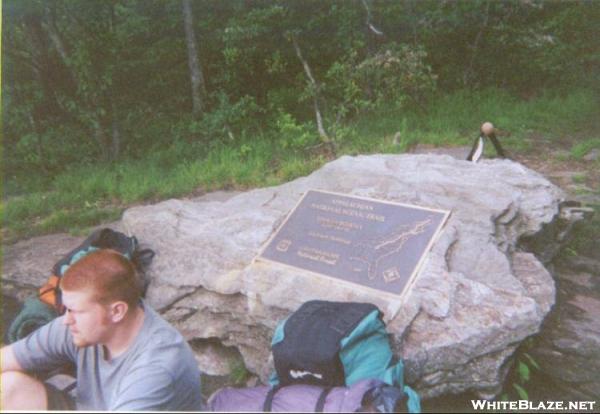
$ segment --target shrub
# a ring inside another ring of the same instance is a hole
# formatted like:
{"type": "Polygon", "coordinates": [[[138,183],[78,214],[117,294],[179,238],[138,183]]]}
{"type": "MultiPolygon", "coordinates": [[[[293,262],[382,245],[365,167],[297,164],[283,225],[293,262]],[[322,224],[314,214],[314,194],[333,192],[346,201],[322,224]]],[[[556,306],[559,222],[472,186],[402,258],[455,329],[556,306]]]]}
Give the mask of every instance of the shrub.
{"type": "Polygon", "coordinates": [[[308,123],[300,124],[288,113],[280,112],[275,122],[276,126],[276,131],[279,141],[284,149],[290,149],[294,151],[306,148],[311,145],[315,145],[318,140],[313,128],[308,123]]]}

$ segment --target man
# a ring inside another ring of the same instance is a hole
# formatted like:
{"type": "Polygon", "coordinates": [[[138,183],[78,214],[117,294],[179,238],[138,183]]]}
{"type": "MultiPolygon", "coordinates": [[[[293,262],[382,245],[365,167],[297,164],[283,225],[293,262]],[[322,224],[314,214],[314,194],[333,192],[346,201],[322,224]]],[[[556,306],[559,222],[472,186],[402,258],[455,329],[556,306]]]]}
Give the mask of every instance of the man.
{"type": "Polygon", "coordinates": [[[93,252],[76,262],[65,273],[60,284],[66,313],[23,339],[1,349],[1,409],[54,410],[142,410],[197,411],[202,410],[200,383],[200,373],[190,347],[177,331],[141,300],[139,283],[133,265],[118,252],[106,249],[93,252]],[[29,373],[51,370],[69,363],[76,365],[77,388],[75,401],[67,394],[29,375],[29,373]]]}

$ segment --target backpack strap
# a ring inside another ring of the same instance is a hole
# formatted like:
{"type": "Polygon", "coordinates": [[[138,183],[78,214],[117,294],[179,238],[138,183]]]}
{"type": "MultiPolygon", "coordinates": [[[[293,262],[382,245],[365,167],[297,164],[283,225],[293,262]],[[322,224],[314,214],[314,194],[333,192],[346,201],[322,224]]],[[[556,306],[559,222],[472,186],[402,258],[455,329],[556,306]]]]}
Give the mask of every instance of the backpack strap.
{"type": "Polygon", "coordinates": [[[272,403],[276,392],[281,388],[283,388],[279,385],[278,385],[271,387],[265,398],[265,400],[263,406],[263,412],[271,412],[272,407],[272,403]]]}
{"type": "Polygon", "coordinates": [[[405,404],[409,413],[421,413],[421,403],[420,396],[413,389],[408,386],[404,386],[403,390],[407,397],[405,404]]]}
{"type": "Polygon", "coordinates": [[[324,408],[326,399],[329,394],[333,388],[334,387],[325,387],[320,394],[314,409],[315,414],[316,413],[322,413],[324,408]]]}

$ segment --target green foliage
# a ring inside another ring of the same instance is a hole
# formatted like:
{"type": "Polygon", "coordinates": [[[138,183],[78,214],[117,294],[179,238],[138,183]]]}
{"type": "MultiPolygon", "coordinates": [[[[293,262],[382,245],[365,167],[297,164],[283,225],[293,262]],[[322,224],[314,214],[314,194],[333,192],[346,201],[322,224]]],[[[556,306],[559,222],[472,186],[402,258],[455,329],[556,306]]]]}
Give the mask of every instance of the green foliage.
{"type": "Polygon", "coordinates": [[[351,52],[349,56],[342,60],[334,63],[326,73],[326,90],[333,101],[336,114],[340,117],[358,114],[379,107],[386,106],[401,107],[405,104],[415,105],[422,108],[435,91],[436,76],[432,73],[431,68],[425,63],[427,55],[423,48],[405,45],[389,44],[382,47],[380,52],[366,58],[361,61],[355,51],[351,52]]]}
{"type": "Polygon", "coordinates": [[[38,225],[40,233],[50,233],[69,229],[73,232],[80,231],[98,223],[115,221],[120,217],[122,210],[118,208],[92,208],[88,209],[74,211],[68,210],[59,210],[54,212],[50,215],[42,220],[38,225]]]}
{"type": "Polygon", "coordinates": [[[404,45],[391,44],[384,47],[382,51],[373,56],[366,59],[356,66],[354,73],[358,84],[362,86],[363,91],[370,88],[376,103],[390,103],[401,104],[404,99],[409,98],[418,105],[424,105],[428,97],[432,94],[435,89],[436,76],[432,74],[431,69],[425,62],[427,54],[423,48],[404,45]]]}
{"type": "MultiPolygon", "coordinates": [[[[337,142],[352,145],[361,138],[353,135],[351,125],[370,112],[396,111],[413,128],[427,130],[424,139],[437,144],[449,139],[439,137],[457,114],[462,124],[455,140],[483,118],[494,117],[499,125],[510,122],[545,128],[567,113],[575,127],[578,121],[571,108],[585,98],[597,107],[598,78],[593,76],[600,65],[600,51],[594,32],[600,13],[598,2],[433,2],[263,1],[194,2],[194,16],[199,58],[206,84],[205,112],[192,118],[188,59],[179,0],[137,0],[97,2],[78,0],[7,0],[3,3],[5,15],[5,57],[3,91],[5,160],[2,172],[20,185],[7,187],[14,195],[32,174],[50,178],[74,166],[142,158],[168,150],[175,140],[199,145],[190,152],[204,156],[214,142],[233,142],[238,146],[258,135],[290,135],[289,146],[297,151],[311,146],[314,129],[313,97],[319,100],[326,129],[337,142]],[[513,93],[548,105],[532,114],[524,112],[532,108],[514,99],[515,108],[496,106],[491,98],[482,102],[463,102],[454,94],[455,105],[435,101],[458,89],[466,89],[464,100],[474,90],[513,93]],[[572,103],[540,96],[547,87],[569,91],[576,86],[588,88],[586,96],[572,97],[572,103]],[[296,38],[317,85],[310,83],[290,39],[296,38]],[[436,124],[413,125],[416,111],[427,112],[436,124]],[[367,27],[365,5],[369,5],[370,22],[382,35],[367,27]],[[445,120],[439,109],[448,110],[445,120]]],[[[528,133],[521,128],[518,139],[528,133]]]]}
{"type": "Polygon", "coordinates": [[[250,376],[250,373],[241,359],[236,359],[231,365],[229,377],[234,386],[244,386],[246,382],[250,376]]]}
{"type": "Polygon", "coordinates": [[[200,0],[193,2],[197,56],[205,78],[204,113],[193,114],[187,48],[180,0],[133,0],[94,2],[79,0],[4,0],[3,5],[3,133],[4,221],[17,234],[68,225],[60,216],[87,210],[91,221],[91,210],[186,194],[200,187],[207,189],[269,185],[308,173],[326,160],[319,153],[314,101],[320,105],[324,126],[340,153],[404,151],[416,143],[465,145],[471,141],[480,123],[488,119],[511,135],[501,137],[508,149],[527,151],[535,145],[529,138],[532,131],[543,132],[545,141],[571,140],[573,158],[579,159],[589,149],[598,147],[597,136],[578,143],[581,129],[597,116],[600,52],[595,31],[600,14],[599,2],[508,1],[504,2],[421,2],[314,0],[216,1],[200,0]],[[299,59],[292,37],[303,54],[299,59]],[[308,81],[307,67],[315,81],[308,81]]]}
{"type": "Polygon", "coordinates": [[[530,377],[530,370],[527,364],[526,364],[519,360],[518,364],[518,368],[519,379],[522,383],[526,383],[529,381],[530,377]]]}
{"type": "Polygon", "coordinates": [[[292,156],[284,159],[281,164],[276,174],[278,182],[286,182],[295,179],[299,177],[308,175],[316,169],[323,165],[326,161],[325,159],[318,157],[312,158],[308,160],[304,157],[298,157],[292,156]]]}
{"type": "MultiPolygon", "coordinates": [[[[413,28],[414,38],[424,44],[429,54],[434,72],[440,76],[441,86],[445,89],[460,86],[468,87],[499,86],[530,96],[541,88],[557,85],[567,88],[586,79],[593,80],[585,74],[587,68],[596,68],[599,62],[598,45],[593,44],[594,28],[597,24],[600,9],[595,2],[556,2],[542,1],[530,2],[508,1],[504,2],[461,1],[445,3],[435,9],[430,2],[421,2],[405,11],[406,26],[413,28]]],[[[391,20],[394,16],[385,17],[391,20]]]]}
{"type": "Polygon", "coordinates": [[[232,104],[226,94],[221,92],[217,94],[217,103],[211,111],[203,114],[201,120],[191,122],[189,126],[189,133],[200,136],[203,142],[228,141],[243,140],[246,134],[253,133],[259,130],[259,125],[258,121],[260,115],[263,111],[257,104],[255,99],[249,96],[245,96],[241,98],[236,102],[232,104]]]}
{"type": "Polygon", "coordinates": [[[275,121],[276,127],[276,133],[279,138],[281,145],[284,149],[299,150],[304,149],[310,145],[315,145],[318,140],[318,137],[315,130],[308,123],[304,124],[298,124],[294,118],[288,113],[281,112],[275,121]]]}
{"type": "Polygon", "coordinates": [[[517,383],[513,383],[512,386],[516,391],[520,399],[524,400],[528,400],[529,398],[528,392],[521,386],[517,383]]]}
{"type": "Polygon", "coordinates": [[[532,356],[525,352],[522,356],[524,358],[528,365],[525,365],[525,367],[530,366],[537,370],[540,370],[540,366],[538,364],[533,358],[532,356]]]}
{"type": "Polygon", "coordinates": [[[499,398],[502,401],[519,399],[524,400],[530,400],[530,395],[528,389],[532,381],[534,376],[539,374],[540,370],[540,366],[528,352],[531,349],[535,346],[535,342],[534,338],[528,338],[521,346],[516,353],[514,363],[507,377],[505,384],[504,389],[499,398]]]}

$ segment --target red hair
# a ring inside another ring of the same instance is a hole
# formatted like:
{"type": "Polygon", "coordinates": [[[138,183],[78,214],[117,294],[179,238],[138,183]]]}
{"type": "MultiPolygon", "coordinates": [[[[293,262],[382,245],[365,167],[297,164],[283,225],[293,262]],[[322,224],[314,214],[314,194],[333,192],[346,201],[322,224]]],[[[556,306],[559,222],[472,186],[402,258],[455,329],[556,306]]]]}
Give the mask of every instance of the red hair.
{"type": "Polygon", "coordinates": [[[119,253],[110,249],[101,249],[88,254],[69,267],[61,279],[60,288],[66,291],[89,291],[93,293],[94,299],[101,303],[107,304],[117,301],[124,301],[129,305],[129,309],[135,308],[141,296],[141,286],[135,268],[129,260],[119,253]]]}

